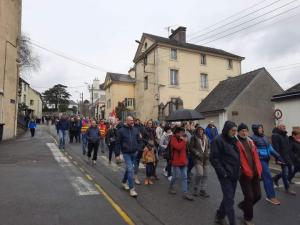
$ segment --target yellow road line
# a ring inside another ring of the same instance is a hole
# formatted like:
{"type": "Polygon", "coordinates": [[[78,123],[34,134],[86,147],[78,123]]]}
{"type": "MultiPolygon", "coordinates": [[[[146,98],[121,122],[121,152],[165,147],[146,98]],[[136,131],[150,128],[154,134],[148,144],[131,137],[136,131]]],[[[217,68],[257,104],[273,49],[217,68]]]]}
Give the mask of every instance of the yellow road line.
{"type": "Polygon", "coordinates": [[[85,173],[85,170],[81,167],[79,167],[80,170],[84,173],[85,173]]]}
{"type": "Polygon", "coordinates": [[[51,137],[55,143],[57,145],[58,145],[57,141],[52,135],[51,137]]]}
{"type": "Polygon", "coordinates": [[[85,174],[85,176],[86,176],[88,180],[93,181],[93,179],[89,174],[85,174]]]}
{"type": "Polygon", "coordinates": [[[79,164],[75,161],[72,162],[76,165],[77,165],[79,164]]]}
{"type": "Polygon", "coordinates": [[[69,155],[69,157],[68,155],[69,159],[73,159],[72,156],[69,155]]]}
{"type": "Polygon", "coordinates": [[[123,219],[128,225],[135,225],[135,223],[133,221],[124,210],[122,210],[120,206],[102,189],[104,188],[102,188],[97,184],[95,184],[95,185],[98,190],[106,199],[112,206],[123,219]]]}

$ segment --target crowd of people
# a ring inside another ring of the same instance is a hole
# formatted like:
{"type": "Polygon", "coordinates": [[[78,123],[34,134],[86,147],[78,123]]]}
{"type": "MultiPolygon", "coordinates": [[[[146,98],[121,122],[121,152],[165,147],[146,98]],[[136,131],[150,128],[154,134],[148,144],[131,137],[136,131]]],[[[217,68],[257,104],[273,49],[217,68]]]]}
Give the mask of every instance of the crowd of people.
{"type": "Polygon", "coordinates": [[[226,121],[220,135],[212,120],[205,129],[195,122],[166,123],[150,120],[143,124],[139,119],[128,116],[124,122],[109,122],[76,116],[72,117],[63,116],[55,122],[59,140],[59,148],[64,150],[66,141],[66,135],[69,134],[69,142],[81,143],[82,149],[82,154],[87,156],[87,160],[93,164],[97,162],[98,148],[103,153],[107,152],[110,164],[114,154],[116,163],[121,163],[121,154],[126,168],[122,181],[122,187],[129,192],[130,196],[137,197],[135,186],[141,184],[139,177],[140,163],[144,164],[146,173],[144,185],[152,185],[159,179],[157,170],[159,160],[165,163],[163,174],[169,181],[169,194],[176,195],[175,184],[180,177],[183,198],[192,202],[197,195],[206,198],[210,197],[207,187],[209,164],[215,169],[223,195],[222,201],[216,213],[215,223],[223,225],[227,223],[225,218],[227,217],[230,225],[235,225],[236,221],[234,209],[234,200],[238,182],[244,195],[243,201],[238,204],[238,208],[242,210],[244,215],[244,225],[253,224],[253,207],[261,198],[260,182],[262,181],[266,196],[266,200],[272,204],[279,205],[280,203],[276,196],[274,185],[279,186],[279,180],[282,179],[286,194],[297,195],[291,188],[295,174],[300,171],[300,127],[295,127],[289,138],[284,124],[280,124],[274,128],[271,138],[265,137],[263,125],[253,124],[251,128],[253,133],[250,137],[249,127],[244,122],[237,126],[234,122],[226,121]],[[272,157],[281,168],[281,172],[273,178],[271,174],[269,164],[272,157]]]}

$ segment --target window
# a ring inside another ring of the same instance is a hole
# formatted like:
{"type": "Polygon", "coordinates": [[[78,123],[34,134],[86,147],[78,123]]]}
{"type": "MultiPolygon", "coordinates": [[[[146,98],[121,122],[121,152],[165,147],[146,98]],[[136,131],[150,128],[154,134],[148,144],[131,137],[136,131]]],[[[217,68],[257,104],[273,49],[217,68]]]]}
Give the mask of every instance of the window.
{"type": "Polygon", "coordinates": [[[201,74],[200,77],[200,85],[201,89],[208,89],[208,75],[206,74],[201,74]]]}
{"type": "Polygon", "coordinates": [[[34,104],[34,100],[30,100],[30,106],[33,106],[34,104]]]}
{"type": "Polygon", "coordinates": [[[147,49],[148,44],[146,43],[148,42],[145,42],[144,47],[144,49],[147,49]]]}
{"type": "Polygon", "coordinates": [[[202,65],[206,65],[206,55],[205,54],[201,54],[200,57],[200,61],[202,65]]]}
{"type": "Polygon", "coordinates": [[[135,100],[134,98],[125,98],[125,105],[126,107],[130,107],[134,108],[134,104],[135,100]]]}
{"type": "Polygon", "coordinates": [[[232,59],[228,59],[227,62],[228,60],[228,69],[232,69],[233,68],[232,59]]]}
{"type": "Polygon", "coordinates": [[[26,91],[27,86],[24,82],[24,91],[26,91]]]}
{"type": "Polygon", "coordinates": [[[148,60],[148,56],[146,55],[144,58],[144,65],[147,65],[148,60]]]}
{"type": "Polygon", "coordinates": [[[171,49],[171,59],[173,60],[177,60],[177,49],[171,49]]]}
{"type": "Polygon", "coordinates": [[[148,88],[148,76],[144,77],[144,90],[147,90],[148,88]]]}
{"type": "Polygon", "coordinates": [[[172,69],[170,71],[170,84],[176,86],[178,86],[178,70],[172,69]]]}
{"type": "Polygon", "coordinates": [[[26,95],[24,93],[23,98],[23,103],[27,104],[26,103],[26,95]]]}
{"type": "Polygon", "coordinates": [[[111,99],[107,100],[107,108],[110,108],[111,106],[111,100],[109,100],[111,99]]]}

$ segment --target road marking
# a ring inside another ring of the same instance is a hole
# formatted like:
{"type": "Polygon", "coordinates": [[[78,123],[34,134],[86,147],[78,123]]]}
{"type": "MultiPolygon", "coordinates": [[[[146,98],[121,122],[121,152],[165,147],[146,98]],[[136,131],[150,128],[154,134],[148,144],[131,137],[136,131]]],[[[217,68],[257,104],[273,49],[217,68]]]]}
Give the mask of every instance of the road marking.
{"type": "Polygon", "coordinates": [[[79,167],[80,170],[84,173],[85,173],[85,170],[81,167],[79,167]]]}
{"type": "Polygon", "coordinates": [[[72,156],[69,155],[69,157],[68,155],[69,159],[73,160],[71,159],[73,159],[72,156]]]}
{"type": "Polygon", "coordinates": [[[73,162],[76,166],[77,165],[79,164],[77,162],[73,160],[73,162]]]}
{"type": "Polygon", "coordinates": [[[95,186],[98,190],[106,199],[112,206],[123,219],[128,225],[135,225],[135,224],[131,218],[129,216],[115,201],[105,192],[103,188],[99,187],[101,186],[97,184],[95,184],[95,186]]]}
{"type": "Polygon", "coordinates": [[[66,176],[69,180],[74,189],[76,194],[80,196],[93,195],[99,195],[99,193],[95,187],[88,181],[81,177],[77,167],[74,166],[71,162],[58,148],[54,143],[47,143],[47,145],[51,151],[54,158],[63,169],[63,171],[66,176]]]}
{"type": "Polygon", "coordinates": [[[87,180],[93,181],[93,179],[90,175],[86,173],[85,176],[89,179],[87,180]]]}

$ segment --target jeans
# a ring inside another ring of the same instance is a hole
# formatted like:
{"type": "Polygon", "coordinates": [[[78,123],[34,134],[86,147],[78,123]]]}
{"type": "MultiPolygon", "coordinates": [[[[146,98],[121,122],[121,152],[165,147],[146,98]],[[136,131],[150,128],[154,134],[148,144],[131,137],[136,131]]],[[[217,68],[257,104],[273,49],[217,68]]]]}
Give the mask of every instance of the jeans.
{"type": "Polygon", "coordinates": [[[243,201],[239,203],[239,208],[243,210],[244,214],[244,219],[250,222],[253,218],[253,208],[256,203],[260,200],[261,196],[260,181],[258,177],[256,178],[249,178],[245,176],[241,176],[240,180],[240,184],[242,191],[244,195],[244,199],[243,201]]]}
{"type": "Polygon", "coordinates": [[[300,172],[300,165],[294,165],[294,166],[291,173],[289,177],[289,181],[293,181],[292,180],[295,176],[297,172],[300,172]]]}
{"type": "Polygon", "coordinates": [[[88,155],[87,153],[88,158],[90,158],[93,151],[93,156],[92,160],[97,160],[97,155],[99,147],[99,143],[97,142],[95,143],[88,143],[88,155]]]}
{"type": "Polygon", "coordinates": [[[165,171],[167,171],[168,177],[172,176],[172,168],[171,163],[169,159],[168,160],[167,158],[166,163],[165,171]]]}
{"type": "Polygon", "coordinates": [[[126,169],[122,182],[123,183],[129,182],[128,183],[130,189],[134,188],[133,182],[134,170],[134,166],[136,159],[136,153],[123,153],[123,157],[125,162],[126,168],[126,169]]]}
{"type": "Polygon", "coordinates": [[[63,148],[64,150],[65,146],[65,143],[67,131],[65,130],[59,130],[59,148],[62,149],[63,148]]]}
{"type": "Polygon", "coordinates": [[[86,149],[88,144],[88,142],[86,134],[81,134],[82,144],[82,150],[84,154],[86,153],[86,149]]]}
{"type": "Polygon", "coordinates": [[[184,193],[188,193],[187,175],[187,166],[172,166],[172,177],[170,185],[171,188],[173,188],[180,173],[182,185],[182,190],[184,193]]]}
{"type": "Polygon", "coordinates": [[[195,169],[196,173],[195,180],[195,184],[194,189],[196,189],[197,190],[199,186],[200,191],[205,191],[207,187],[208,170],[208,166],[206,165],[201,165],[200,163],[196,163],[198,164],[195,164],[195,169]]]}
{"type": "Polygon", "coordinates": [[[106,148],[105,138],[100,138],[100,148],[102,153],[104,153],[106,148]]]}
{"type": "Polygon", "coordinates": [[[142,157],[143,153],[143,151],[138,151],[136,157],[134,164],[134,175],[137,175],[138,174],[140,161],[142,157]]]}
{"type": "Polygon", "coordinates": [[[277,182],[278,182],[279,179],[282,178],[285,190],[289,190],[289,177],[291,176],[292,170],[291,172],[291,167],[286,165],[281,165],[281,168],[282,172],[274,177],[274,181],[277,182]]]}
{"type": "Polygon", "coordinates": [[[220,182],[223,195],[223,199],[217,212],[217,216],[220,218],[225,218],[227,215],[229,222],[229,224],[232,225],[236,225],[236,222],[234,208],[234,199],[237,185],[237,181],[234,181],[227,178],[226,178],[219,179],[219,183],[220,182]]]}
{"type": "Polygon", "coordinates": [[[271,173],[269,167],[269,161],[267,160],[261,160],[262,170],[262,178],[266,195],[268,199],[275,198],[275,193],[274,186],[271,173]]]}
{"type": "Polygon", "coordinates": [[[115,149],[116,145],[115,143],[114,143],[110,143],[109,147],[108,145],[109,149],[109,161],[113,160],[112,159],[112,155],[114,152],[115,156],[116,157],[115,149]]]}

